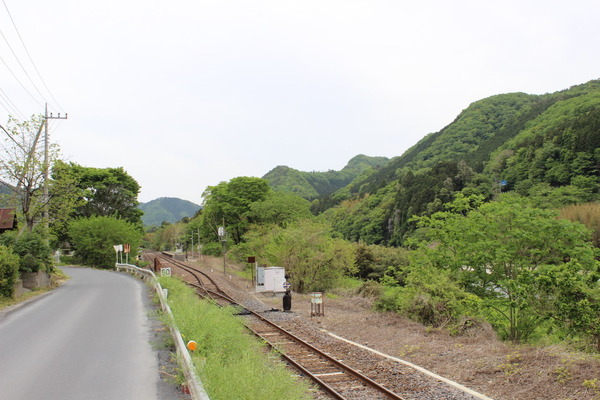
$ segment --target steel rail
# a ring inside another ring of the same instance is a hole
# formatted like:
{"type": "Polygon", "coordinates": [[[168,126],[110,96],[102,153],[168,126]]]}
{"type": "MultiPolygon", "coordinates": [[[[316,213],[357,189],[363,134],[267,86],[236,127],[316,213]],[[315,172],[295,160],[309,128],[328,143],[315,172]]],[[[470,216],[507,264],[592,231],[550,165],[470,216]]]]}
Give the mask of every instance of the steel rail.
{"type": "MultiPolygon", "coordinates": [[[[193,275],[199,283],[202,279],[197,275],[199,274],[208,279],[217,289],[214,291],[206,289],[204,283],[190,285],[194,287],[200,287],[207,292],[222,298],[232,304],[240,307],[244,310],[289,338],[299,345],[304,347],[324,358],[345,373],[364,383],[371,388],[380,392],[390,399],[397,400],[405,400],[404,398],[391,391],[368,377],[336,359],[293,334],[266,318],[254,311],[247,308],[232,298],[219,288],[212,278],[205,273],[189,265],[159,253],[159,257],[183,269],[193,275]]],[[[249,330],[269,344],[269,346],[275,349],[287,360],[299,370],[303,372],[320,386],[328,393],[337,399],[344,400],[347,399],[328,384],[312,373],[303,366],[296,360],[289,356],[266,338],[252,328],[248,327],[249,330]]],[[[215,301],[212,295],[210,298],[215,301]]]]}

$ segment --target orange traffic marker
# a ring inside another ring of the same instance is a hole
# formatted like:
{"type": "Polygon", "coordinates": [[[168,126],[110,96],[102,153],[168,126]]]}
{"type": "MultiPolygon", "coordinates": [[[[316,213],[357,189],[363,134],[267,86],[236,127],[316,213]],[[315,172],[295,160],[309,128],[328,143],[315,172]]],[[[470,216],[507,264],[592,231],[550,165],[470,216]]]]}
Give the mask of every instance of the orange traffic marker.
{"type": "Polygon", "coordinates": [[[192,340],[188,342],[186,346],[187,346],[187,349],[191,351],[195,351],[197,348],[197,343],[194,341],[192,340]]]}

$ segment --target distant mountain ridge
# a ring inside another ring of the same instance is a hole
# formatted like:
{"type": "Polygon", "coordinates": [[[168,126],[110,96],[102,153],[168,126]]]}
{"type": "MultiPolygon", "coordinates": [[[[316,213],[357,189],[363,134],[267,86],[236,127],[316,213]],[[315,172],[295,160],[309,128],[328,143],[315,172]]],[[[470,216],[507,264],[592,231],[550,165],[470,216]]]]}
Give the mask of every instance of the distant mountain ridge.
{"type": "Polygon", "coordinates": [[[163,222],[174,223],[179,221],[183,218],[187,217],[192,218],[201,207],[201,206],[189,201],[177,198],[167,197],[162,197],[146,203],[142,203],[137,207],[144,212],[142,219],[144,226],[160,226],[163,222]]]}
{"type": "Polygon", "coordinates": [[[278,166],[273,169],[263,176],[274,190],[284,191],[294,193],[306,199],[311,200],[320,197],[327,196],[336,191],[346,186],[356,178],[366,171],[383,166],[390,160],[386,157],[372,157],[360,154],[351,159],[345,167],[340,171],[331,170],[324,172],[305,172],[294,169],[287,166],[278,166]]]}

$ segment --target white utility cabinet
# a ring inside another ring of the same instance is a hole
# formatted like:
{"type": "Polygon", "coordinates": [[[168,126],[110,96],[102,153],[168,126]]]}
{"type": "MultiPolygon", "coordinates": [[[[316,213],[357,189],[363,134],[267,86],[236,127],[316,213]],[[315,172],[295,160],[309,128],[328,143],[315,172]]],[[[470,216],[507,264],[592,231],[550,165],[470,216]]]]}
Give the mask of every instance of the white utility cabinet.
{"type": "Polygon", "coordinates": [[[270,267],[257,267],[256,276],[256,292],[271,292],[276,293],[285,292],[284,283],[286,282],[285,275],[285,268],[281,267],[274,266],[270,267]]]}

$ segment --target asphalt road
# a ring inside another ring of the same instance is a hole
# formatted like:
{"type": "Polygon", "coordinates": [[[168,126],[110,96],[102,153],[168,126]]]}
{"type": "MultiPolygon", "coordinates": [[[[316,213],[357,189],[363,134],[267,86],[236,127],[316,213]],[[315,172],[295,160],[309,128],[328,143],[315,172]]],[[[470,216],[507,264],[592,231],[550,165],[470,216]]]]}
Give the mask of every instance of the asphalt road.
{"type": "Polygon", "coordinates": [[[49,295],[0,318],[0,400],[44,400],[94,399],[111,400],[158,399],[158,361],[150,343],[150,324],[147,312],[145,287],[142,281],[121,273],[80,268],[63,268],[72,279],[49,295]]]}

